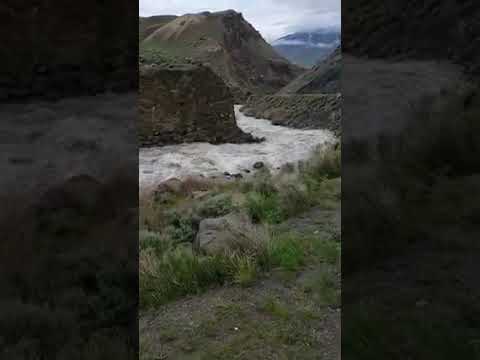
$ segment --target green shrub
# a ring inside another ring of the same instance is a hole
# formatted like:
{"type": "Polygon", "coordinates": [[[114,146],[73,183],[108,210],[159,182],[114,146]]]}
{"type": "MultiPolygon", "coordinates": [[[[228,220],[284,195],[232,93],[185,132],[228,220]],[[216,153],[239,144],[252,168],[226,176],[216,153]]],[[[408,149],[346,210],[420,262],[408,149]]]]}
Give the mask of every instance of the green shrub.
{"type": "Polygon", "coordinates": [[[284,218],[282,213],[281,208],[279,197],[277,193],[273,193],[267,194],[259,192],[252,192],[247,194],[246,201],[246,205],[247,211],[253,222],[258,223],[263,222],[271,224],[277,224],[281,222],[284,218]]]}
{"type": "Polygon", "coordinates": [[[197,211],[196,211],[201,218],[213,218],[220,217],[226,215],[231,212],[235,209],[232,199],[231,195],[227,194],[219,194],[208,199],[199,205],[197,211]]]}
{"type": "Polygon", "coordinates": [[[257,277],[257,265],[255,259],[248,256],[235,256],[233,259],[235,268],[234,281],[237,284],[243,287],[251,286],[257,277]]]}
{"type": "Polygon", "coordinates": [[[280,203],[281,213],[283,218],[287,218],[298,215],[306,210],[312,206],[312,201],[313,199],[309,196],[308,192],[300,188],[300,186],[291,184],[287,184],[280,189],[280,203]]]}
{"type": "Polygon", "coordinates": [[[166,231],[168,235],[174,242],[179,243],[193,242],[194,238],[196,234],[195,227],[192,217],[186,217],[176,213],[172,213],[170,216],[170,227],[169,225],[166,231]]]}
{"type": "Polygon", "coordinates": [[[268,267],[279,267],[286,270],[293,271],[297,270],[305,264],[305,250],[303,242],[297,237],[290,234],[278,236],[273,237],[269,244],[268,251],[266,258],[262,259],[268,267]]]}
{"type": "Polygon", "coordinates": [[[156,255],[160,256],[162,254],[172,246],[171,241],[168,241],[165,237],[158,233],[146,230],[141,230],[139,233],[139,244],[140,250],[153,249],[156,255]]]}
{"type": "Polygon", "coordinates": [[[159,305],[185,295],[192,294],[197,294],[214,285],[221,285],[226,281],[233,278],[235,272],[234,263],[227,256],[207,256],[203,257],[197,256],[190,251],[180,247],[165,254],[162,258],[155,262],[148,269],[141,269],[140,274],[140,299],[142,307],[147,307],[159,305]]]}
{"type": "Polygon", "coordinates": [[[321,182],[325,179],[331,179],[336,178],[341,176],[341,152],[340,148],[336,148],[333,146],[326,148],[322,148],[317,151],[314,155],[308,162],[304,171],[306,175],[316,180],[321,182]]]}

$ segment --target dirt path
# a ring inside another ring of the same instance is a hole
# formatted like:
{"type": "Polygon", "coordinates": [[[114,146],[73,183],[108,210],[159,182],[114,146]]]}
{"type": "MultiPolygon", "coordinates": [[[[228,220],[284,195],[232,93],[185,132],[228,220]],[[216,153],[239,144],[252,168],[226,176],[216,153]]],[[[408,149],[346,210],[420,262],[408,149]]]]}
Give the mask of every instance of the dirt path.
{"type": "MultiPolygon", "coordinates": [[[[141,315],[139,323],[141,348],[141,359],[260,359],[264,360],[297,359],[340,359],[340,310],[337,305],[327,305],[322,299],[321,289],[315,286],[326,271],[335,272],[335,281],[339,281],[339,272],[336,266],[324,264],[313,264],[294,274],[277,271],[268,274],[253,286],[248,288],[230,286],[212,290],[202,295],[186,298],[153,311],[141,315]]],[[[304,234],[335,231],[339,229],[340,209],[315,209],[281,225],[293,231],[301,230],[304,234]]]]}

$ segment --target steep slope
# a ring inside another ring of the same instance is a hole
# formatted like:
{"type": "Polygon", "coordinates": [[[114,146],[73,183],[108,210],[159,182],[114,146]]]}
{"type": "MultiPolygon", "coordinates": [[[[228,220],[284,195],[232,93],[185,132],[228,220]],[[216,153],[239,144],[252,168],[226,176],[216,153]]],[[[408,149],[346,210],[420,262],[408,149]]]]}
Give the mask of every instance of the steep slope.
{"type": "Polygon", "coordinates": [[[341,67],[341,51],[339,47],[327,59],[321,62],[311,70],[301,75],[273,96],[251,96],[242,110],[247,115],[271,120],[275,124],[297,128],[312,129],[329,129],[339,136],[341,132],[341,98],[339,82],[341,67]]]}
{"type": "Polygon", "coordinates": [[[340,31],[336,29],[320,29],[310,32],[299,32],[287,35],[276,40],[272,44],[276,51],[293,63],[310,68],[314,66],[320,61],[327,57],[340,43],[340,31]]]}
{"type": "Polygon", "coordinates": [[[178,17],[174,15],[157,15],[159,16],[143,17],[139,17],[139,40],[142,41],[162,26],[173,20],[178,17]]]}
{"type": "Polygon", "coordinates": [[[325,60],[320,62],[311,70],[303,74],[279,91],[279,94],[301,94],[324,93],[336,93],[340,91],[339,83],[341,71],[341,50],[338,46],[333,53],[328,56],[325,60]]]}
{"type": "Polygon", "coordinates": [[[138,128],[141,146],[160,145],[188,142],[204,142],[217,143],[226,142],[237,143],[253,141],[253,137],[243,132],[237,127],[235,119],[233,98],[229,90],[221,79],[207,67],[196,65],[171,65],[160,66],[142,66],[140,70],[139,117],[138,128]]]}
{"type": "Polygon", "coordinates": [[[298,76],[303,70],[281,57],[243,17],[241,13],[231,10],[213,13],[188,14],[177,18],[158,29],[141,42],[142,51],[160,50],[166,52],[171,56],[189,61],[193,60],[206,64],[217,74],[222,78],[231,89],[237,99],[244,99],[249,93],[259,94],[274,93],[298,76]]]}

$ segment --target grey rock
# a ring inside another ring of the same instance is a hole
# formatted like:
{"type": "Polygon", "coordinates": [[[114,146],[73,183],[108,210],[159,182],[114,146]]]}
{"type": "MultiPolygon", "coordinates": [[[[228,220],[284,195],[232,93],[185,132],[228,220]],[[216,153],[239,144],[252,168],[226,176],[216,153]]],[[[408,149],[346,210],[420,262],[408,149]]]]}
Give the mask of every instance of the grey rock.
{"type": "Polygon", "coordinates": [[[259,161],[260,162],[255,162],[253,166],[253,168],[259,170],[257,169],[261,169],[266,165],[263,162],[259,161]]]}
{"type": "Polygon", "coordinates": [[[259,242],[266,238],[266,233],[263,227],[252,224],[248,216],[244,214],[232,213],[225,216],[217,218],[210,218],[202,220],[199,225],[199,229],[194,241],[193,246],[195,251],[212,255],[233,251],[245,246],[248,243],[259,242]]]}

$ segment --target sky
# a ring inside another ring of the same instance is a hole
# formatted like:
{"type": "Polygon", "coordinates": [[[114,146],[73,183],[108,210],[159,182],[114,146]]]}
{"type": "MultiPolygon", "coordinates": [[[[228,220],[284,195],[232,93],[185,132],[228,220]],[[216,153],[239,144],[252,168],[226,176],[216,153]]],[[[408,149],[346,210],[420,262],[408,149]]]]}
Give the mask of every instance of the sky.
{"type": "Polygon", "coordinates": [[[269,42],[293,32],[315,29],[319,28],[340,27],[341,17],[341,0],[140,0],[139,6],[140,10],[140,16],[165,15],[182,15],[186,13],[195,13],[205,11],[220,11],[230,9],[242,12],[244,16],[269,42]]]}

